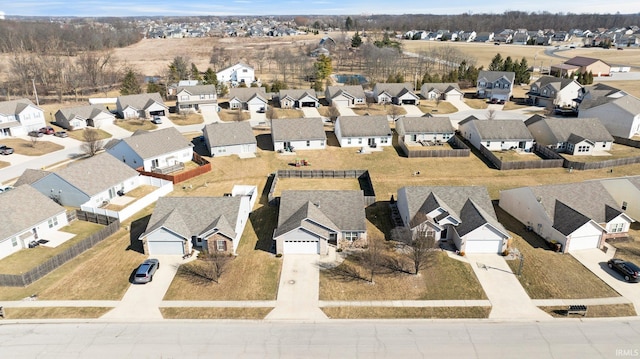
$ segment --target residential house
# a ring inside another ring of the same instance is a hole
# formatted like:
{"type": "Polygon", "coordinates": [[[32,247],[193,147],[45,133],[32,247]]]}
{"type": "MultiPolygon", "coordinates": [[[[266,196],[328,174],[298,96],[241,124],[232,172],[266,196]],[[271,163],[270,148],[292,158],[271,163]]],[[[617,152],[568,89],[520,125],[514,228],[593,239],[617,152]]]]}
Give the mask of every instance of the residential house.
{"type": "Polygon", "coordinates": [[[276,246],[276,253],[285,254],[328,254],[328,246],[334,246],[338,248],[354,245],[366,245],[367,235],[364,195],[362,190],[284,190],[279,201],[278,224],[273,236],[276,246]]]}
{"type": "Polygon", "coordinates": [[[500,207],[548,242],[559,244],[563,253],[584,249],[601,248],[606,237],[626,236],[630,225],[634,220],[625,214],[601,183],[596,180],[578,183],[524,187],[501,191],[499,203],[500,207]]]}
{"type": "Polygon", "coordinates": [[[325,97],[330,104],[340,107],[352,107],[366,104],[366,96],[361,85],[347,85],[343,86],[327,86],[325,93],[325,97]]]}
{"type": "Polygon", "coordinates": [[[597,154],[602,155],[604,151],[610,151],[614,140],[607,130],[597,118],[568,118],[546,117],[535,115],[524,122],[526,126],[538,144],[553,149],[558,152],[566,153],[572,155],[592,155],[597,154]]]}
{"type": "Polygon", "coordinates": [[[459,41],[466,42],[471,42],[475,41],[476,36],[476,32],[474,31],[461,31],[458,37],[459,41]]]}
{"type": "Polygon", "coordinates": [[[115,120],[115,116],[102,105],[90,105],[66,108],[58,110],[55,114],[55,120],[57,125],[68,130],[76,130],[88,127],[100,128],[102,124],[110,124],[115,120]]]}
{"type": "Polygon", "coordinates": [[[325,149],[326,143],[326,135],[322,118],[297,118],[295,119],[275,119],[271,120],[271,133],[274,151],[283,152],[292,152],[300,150],[310,150],[325,149]]]}
{"type": "Polygon", "coordinates": [[[599,59],[577,56],[565,61],[563,64],[551,65],[551,72],[560,77],[571,77],[577,73],[581,73],[585,74],[591,72],[594,77],[609,76],[611,72],[611,66],[605,62],[599,59]]]}
{"type": "Polygon", "coordinates": [[[194,85],[196,86],[179,87],[177,88],[176,99],[176,108],[178,113],[197,112],[202,108],[210,108],[217,112],[217,100],[216,87],[213,85],[194,85]]]}
{"type": "Polygon", "coordinates": [[[529,103],[538,106],[556,108],[576,108],[581,100],[585,91],[583,86],[575,80],[550,76],[543,76],[531,84],[529,92],[527,94],[529,103]]]}
{"type": "Polygon", "coordinates": [[[438,99],[447,101],[452,100],[458,100],[463,101],[464,97],[464,93],[460,89],[458,83],[424,83],[421,87],[421,94],[425,99],[432,100],[436,100],[438,99]]]}
{"type": "Polygon", "coordinates": [[[413,85],[410,83],[377,83],[373,89],[373,95],[376,102],[382,104],[390,103],[396,105],[408,104],[413,105],[419,104],[419,98],[413,91],[413,85]]]}
{"type": "Polygon", "coordinates": [[[137,118],[148,118],[152,116],[165,116],[168,112],[168,108],[164,103],[159,93],[142,93],[144,94],[139,94],[120,96],[118,97],[116,102],[117,112],[120,117],[124,119],[137,118]]]}
{"type": "Polygon", "coordinates": [[[494,99],[508,101],[511,97],[515,76],[515,72],[495,71],[479,71],[477,82],[477,96],[480,98],[494,99]]]}
{"type": "Polygon", "coordinates": [[[599,119],[611,135],[624,138],[631,138],[640,133],[640,99],[631,95],[625,94],[620,97],[616,97],[618,93],[614,93],[611,97],[605,96],[594,99],[586,100],[580,103],[578,117],[594,117],[599,119]]]}
{"type": "Polygon", "coordinates": [[[140,185],[139,173],[109,153],[102,153],[92,157],[74,162],[66,166],[51,172],[42,170],[26,169],[14,186],[19,186],[29,184],[41,193],[64,206],[77,207],[85,206],[94,207],[99,207],[107,203],[121,193],[126,193],[136,188],[140,185]]]}
{"type": "Polygon", "coordinates": [[[254,69],[250,66],[246,64],[242,63],[238,63],[216,73],[217,78],[218,82],[223,83],[230,83],[232,86],[236,86],[241,83],[244,83],[248,86],[254,82],[255,78],[255,74],[254,69]]]}
{"type": "Polygon", "coordinates": [[[499,43],[511,43],[513,38],[513,35],[514,31],[510,29],[504,29],[504,30],[494,35],[492,42],[493,41],[499,43]]]}
{"type": "Polygon", "coordinates": [[[279,91],[278,100],[281,108],[291,108],[314,107],[316,108],[320,106],[319,98],[318,100],[315,90],[311,89],[284,89],[279,91]]]}
{"type": "Polygon", "coordinates": [[[472,41],[477,42],[489,42],[493,41],[494,37],[494,33],[492,32],[479,32],[478,34],[477,32],[475,39],[472,41]]]}
{"type": "Polygon", "coordinates": [[[613,198],[618,206],[628,215],[635,220],[640,220],[640,176],[626,176],[628,177],[608,178],[598,180],[613,198]]]}
{"type": "Polygon", "coordinates": [[[245,227],[249,216],[258,194],[255,186],[249,186],[254,189],[245,195],[235,195],[220,197],[163,197],[159,198],[145,230],[139,238],[143,243],[146,255],[182,255],[191,253],[193,248],[210,253],[236,254],[245,227]]]}
{"type": "Polygon", "coordinates": [[[237,155],[241,158],[254,157],[257,151],[257,141],[249,122],[217,122],[205,126],[203,130],[204,141],[211,156],[222,156],[237,155]]]}
{"type": "Polygon", "coordinates": [[[421,186],[417,187],[403,187],[398,190],[397,199],[397,207],[404,226],[412,231],[414,237],[418,235],[425,235],[433,238],[439,246],[446,247],[448,243],[453,243],[459,252],[470,253],[503,253],[507,248],[508,241],[511,237],[509,233],[498,221],[491,200],[485,187],[473,186],[421,186]]]}
{"type": "Polygon", "coordinates": [[[335,126],[335,134],[341,147],[365,147],[372,148],[383,147],[392,145],[392,132],[390,128],[387,116],[339,116],[336,121],[335,126]]]}
{"type": "Polygon", "coordinates": [[[527,44],[531,38],[528,32],[524,31],[525,32],[518,32],[513,35],[512,42],[515,45],[527,45],[527,44]]]}
{"type": "Polygon", "coordinates": [[[455,130],[449,118],[450,117],[401,117],[396,122],[396,131],[398,135],[398,140],[408,145],[417,145],[426,142],[435,144],[447,142],[455,134],[455,130]]]}
{"type": "Polygon", "coordinates": [[[18,136],[25,135],[30,131],[38,130],[46,125],[45,118],[43,110],[27,99],[17,99],[19,100],[4,101],[0,102],[0,137],[18,136]]]}
{"type": "Polygon", "coordinates": [[[252,113],[266,110],[268,105],[268,99],[264,87],[250,87],[248,88],[232,88],[229,93],[229,107],[232,109],[239,109],[246,110],[252,113]]]}
{"type": "Polygon", "coordinates": [[[513,149],[529,152],[533,146],[534,141],[533,137],[522,120],[481,120],[471,116],[459,122],[458,128],[461,135],[466,139],[475,147],[479,149],[484,147],[491,151],[499,151],[513,149]]]}
{"type": "Polygon", "coordinates": [[[169,127],[164,129],[151,132],[145,131],[135,131],[132,136],[122,139],[115,139],[111,141],[105,146],[105,150],[123,163],[134,169],[141,169],[148,172],[170,173],[184,169],[184,163],[192,160],[193,156],[193,144],[187,141],[175,127],[169,127]]]}
{"type": "Polygon", "coordinates": [[[0,194],[0,217],[4,223],[0,226],[0,259],[4,258],[23,249],[29,248],[31,242],[49,238],[51,234],[68,224],[65,208],[56,203],[29,185],[24,185],[0,194]]]}

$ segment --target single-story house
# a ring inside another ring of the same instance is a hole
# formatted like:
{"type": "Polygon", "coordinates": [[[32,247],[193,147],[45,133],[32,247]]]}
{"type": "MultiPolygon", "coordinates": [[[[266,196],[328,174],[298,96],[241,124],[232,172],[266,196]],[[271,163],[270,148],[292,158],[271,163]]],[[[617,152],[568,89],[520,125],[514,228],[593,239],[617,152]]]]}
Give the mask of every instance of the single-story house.
{"type": "Polygon", "coordinates": [[[257,151],[257,141],[249,122],[230,122],[226,123],[220,122],[205,125],[203,131],[205,144],[211,156],[222,156],[237,155],[241,157],[249,156],[254,157],[257,151]]]}
{"type": "Polygon", "coordinates": [[[278,224],[273,236],[276,246],[276,253],[286,254],[327,254],[329,245],[339,247],[355,245],[362,245],[366,244],[367,234],[364,195],[361,190],[284,190],[279,201],[278,224]]]}
{"type": "Polygon", "coordinates": [[[392,132],[390,128],[387,116],[339,116],[336,121],[335,126],[335,134],[341,147],[361,147],[366,146],[373,148],[392,145],[392,132]]]}
{"type": "Polygon", "coordinates": [[[566,61],[562,64],[551,66],[551,72],[560,77],[566,76],[570,77],[579,72],[585,74],[591,72],[594,77],[605,76],[609,76],[611,72],[611,66],[605,62],[599,59],[580,56],[576,56],[566,61]]]}
{"type": "Polygon", "coordinates": [[[538,144],[553,149],[558,152],[562,152],[572,155],[591,155],[595,153],[602,154],[602,151],[610,151],[614,140],[607,130],[597,118],[568,118],[544,117],[539,115],[535,115],[524,122],[526,126],[538,144]]]}
{"type": "Polygon", "coordinates": [[[267,110],[268,100],[264,87],[250,87],[248,88],[232,88],[229,93],[229,109],[238,109],[247,110],[252,113],[267,110]]]}
{"type": "Polygon", "coordinates": [[[271,133],[274,150],[280,152],[284,151],[288,152],[292,152],[300,150],[321,149],[325,149],[326,145],[326,135],[322,118],[296,118],[294,119],[275,119],[271,120],[271,133]]]}
{"type": "Polygon", "coordinates": [[[105,147],[105,150],[114,157],[134,169],[142,168],[145,172],[151,172],[170,173],[184,168],[184,163],[192,160],[193,156],[193,145],[188,141],[184,137],[174,126],[155,131],[136,131],[129,138],[111,140],[105,147]]]}
{"type": "Polygon", "coordinates": [[[424,83],[421,87],[421,95],[426,99],[430,100],[434,100],[439,99],[447,101],[452,100],[458,100],[462,101],[464,97],[464,93],[460,89],[458,83],[424,83]]]}
{"type": "Polygon", "coordinates": [[[154,255],[182,255],[190,253],[194,248],[211,253],[223,253],[236,254],[237,249],[249,216],[258,193],[253,185],[253,190],[244,195],[217,197],[163,197],[159,198],[144,233],[139,238],[143,243],[145,254],[154,255]]]}
{"type": "Polygon", "coordinates": [[[552,107],[573,108],[577,107],[584,93],[584,87],[574,79],[561,78],[550,76],[543,76],[531,84],[529,92],[527,94],[528,100],[532,105],[545,107],[550,106],[552,107]]]}
{"type": "Polygon", "coordinates": [[[401,117],[396,122],[396,131],[398,135],[398,140],[410,145],[418,144],[424,141],[437,143],[440,142],[446,142],[455,135],[455,130],[451,122],[449,117],[401,117]]]}
{"type": "Polygon", "coordinates": [[[159,93],[145,93],[141,94],[119,96],[116,101],[117,112],[120,117],[124,119],[135,118],[149,118],[153,116],[165,116],[168,112],[168,106],[165,105],[159,93]]]}
{"type": "Polygon", "coordinates": [[[477,89],[476,93],[479,98],[502,100],[507,101],[511,98],[515,76],[515,72],[497,71],[479,71],[477,82],[477,89]]]}
{"type": "Polygon", "coordinates": [[[254,69],[250,66],[246,64],[242,63],[238,63],[216,73],[217,80],[221,83],[230,83],[233,87],[243,82],[248,86],[255,81],[255,73],[254,69]]]}
{"type": "Polygon", "coordinates": [[[30,242],[48,238],[48,233],[57,230],[67,225],[68,221],[66,214],[66,209],[28,184],[0,194],[0,217],[3,223],[0,227],[0,259],[4,258],[23,249],[29,248],[30,242]]]}
{"type": "Polygon", "coordinates": [[[631,138],[640,133],[640,99],[632,95],[624,94],[625,95],[611,97],[607,96],[600,97],[583,101],[579,107],[578,117],[594,117],[599,119],[611,135],[624,138],[631,138]]]}
{"type": "Polygon", "coordinates": [[[499,203],[500,207],[522,223],[528,228],[549,242],[560,244],[563,253],[584,249],[600,248],[607,237],[626,236],[633,219],[627,215],[605,188],[599,181],[587,181],[578,183],[524,187],[501,191],[499,203]]]}
{"type": "Polygon", "coordinates": [[[361,85],[346,85],[344,86],[327,86],[325,93],[325,97],[330,105],[334,105],[340,107],[353,107],[359,105],[366,105],[366,95],[361,85]]]}
{"type": "Polygon", "coordinates": [[[414,236],[418,234],[432,236],[437,244],[442,245],[446,242],[453,243],[460,252],[471,253],[501,253],[507,249],[508,241],[511,237],[509,233],[498,221],[490,198],[486,188],[477,186],[417,186],[415,187],[403,187],[398,190],[397,199],[397,208],[405,227],[409,228],[414,236]]]}
{"type": "Polygon", "coordinates": [[[315,90],[311,89],[284,89],[280,91],[278,97],[278,101],[281,108],[291,108],[314,107],[319,107],[320,103],[317,97],[315,90]]]}
{"type": "Polygon", "coordinates": [[[46,125],[45,117],[43,110],[27,99],[17,99],[19,100],[4,101],[0,102],[0,138],[5,137],[26,135],[30,131],[38,130],[46,125]]]}
{"type": "Polygon", "coordinates": [[[197,112],[203,107],[210,107],[215,110],[217,110],[217,96],[216,87],[213,85],[196,85],[192,86],[178,87],[176,95],[176,108],[178,113],[197,112]]]}
{"type": "Polygon", "coordinates": [[[83,129],[88,126],[98,128],[103,124],[113,123],[115,116],[102,105],[94,104],[95,105],[90,105],[66,108],[58,110],[55,114],[55,120],[57,125],[68,130],[74,130],[83,129]]]}
{"type": "Polygon", "coordinates": [[[459,122],[458,128],[461,135],[466,139],[475,147],[479,149],[483,146],[491,151],[497,151],[515,149],[525,151],[530,151],[534,143],[533,137],[522,120],[481,120],[471,116],[459,122]]]}
{"type": "Polygon", "coordinates": [[[397,105],[409,104],[414,105],[419,104],[419,98],[413,91],[413,85],[410,83],[378,83],[374,86],[373,93],[374,99],[377,103],[382,104],[389,103],[397,105]]]}

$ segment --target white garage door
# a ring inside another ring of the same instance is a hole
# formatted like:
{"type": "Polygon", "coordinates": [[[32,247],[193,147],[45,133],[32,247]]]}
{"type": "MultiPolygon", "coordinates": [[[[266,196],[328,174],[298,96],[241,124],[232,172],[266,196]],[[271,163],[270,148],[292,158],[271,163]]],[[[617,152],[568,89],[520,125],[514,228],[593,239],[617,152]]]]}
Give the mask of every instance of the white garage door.
{"type": "Polygon", "coordinates": [[[345,99],[341,100],[339,99],[336,99],[332,100],[332,103],[336,103],[334,104],[338,107],[348,107],[349,105],[349,101],[345,99]]]}
{"type": "Polygon", "coordinates": [[[304,241],[288,240],[284,242],[283,254],[319,254],[319,241],[304,241]]]}
{"type": "Polygon", "coordinates": [[[255,113],[259,111],[260,110],[265,108],[265,105],[263,104],[255,104],[251,103],[249,104],[248,105],[248,109],[251,113],[255,113]]]}
{"type": "Polygon", "coordinates": [[[599,241],[601,236],[596,235],[592,236],[575,237],[571,238],[569,245],[569,251],[598,248],[599,241]]]}
{"type": "Polygon", "coordinates": [[[502,248],[502,241],[498,240],[468,240],[466,243],[465,253],[500,253],[502,248]]]}
{"type": "Polygon", "coordinates": [[[183,243],[179,241],[149,241],[148,244],[149,255],[184,255],[183,247],[183,243]]]}

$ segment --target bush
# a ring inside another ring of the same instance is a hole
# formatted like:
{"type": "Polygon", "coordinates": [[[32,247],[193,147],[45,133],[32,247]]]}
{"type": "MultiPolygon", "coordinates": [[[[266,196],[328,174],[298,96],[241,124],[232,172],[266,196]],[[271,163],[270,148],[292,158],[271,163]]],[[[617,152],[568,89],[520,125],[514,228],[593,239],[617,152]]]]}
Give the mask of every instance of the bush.
{"type": "Polygon", "coordinates": [[[464,251],[460,251],[459,254],[459,255],[464,257],[466,254],[464,251]]]}
{"type": "Polygon", "coordinates": [[[511,252],[507,249],[503,251],[502,254],[504,256],[508,256],[510,253],[511,252]]]}
{"type": "Polygon", "coordinates": [[[338,248],[337,247],[336,252],[341,252],[344,250],[342,248],[338,248]]]}
{"type": "Polygon", "coordinates": [[[284,255],[282,253],[278,253],[274,256],[277,258],[280,258],[284,255]]]}

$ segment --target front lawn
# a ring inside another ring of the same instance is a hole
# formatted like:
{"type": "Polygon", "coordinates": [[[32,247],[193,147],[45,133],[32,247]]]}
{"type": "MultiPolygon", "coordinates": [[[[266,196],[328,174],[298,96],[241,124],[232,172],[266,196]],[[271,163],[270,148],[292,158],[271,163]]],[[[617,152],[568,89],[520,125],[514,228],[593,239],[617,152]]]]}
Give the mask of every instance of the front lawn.
{"type": "Polygon", "coordinates": [[[222,107],[218,113],[220,120],[226,122],[238,121],[242,121],[249,120],[251,116],[249,112],[248,111],[244,111],[227,109],[222,109],[222,107]]]}
{"type": "Polygon", "coordinates": [[[464,101],[468,106],[474,109],[484,109],[488,108],[488,104],[486,99],[466,98],[465,97],[464,101]]]}
{"type": "Polygon", "coordinates": [[[202,115],[198,113],[188,113],[184,114],[171,114],[167,117],[176,125],[181,126],[199,124],[204,122],[202,115]]]}
{"type": "Polygon", "coordinates": [[[347,307],[327,307],[321,308],[326,315],[332,319],[431,319],[474,318],[488,318],[492,307],[356,307],[351,306],[347,307]]]}
{"type": "Polygon", "coordinates": [[[37,308],[5,308],[5,318],[8,319],[93,319],[98,318],[114,308],[106,307],[39,307],[37,308]]]}
{"type": "Polygon", "coordinates": [[[225,308],[221,307],[161,307],[160,310],[165,319],[233,319],[256,320],[261,320],[265,318],[267,314],[273,310],[273,308],[257,307],[249,307],[245,308],[235,307],[229,307],[225,308]]]}
{"type": "Polygon", "coordinates": [[[392,115],[396,117],[406,115],[406,110],[401,106],[394,105],[390,104],[379,104],[371,103],[364,106],[356,107],[352,108],[353,112],[361,116],[367,116],[392,115]]]}
{"type": "Polygon", "coordinates": [[[440,115],[453,113],[458,112],[457,108],[449,102],[445,101],[441,101],[438,103],[434,100],[421,100],[419,107],[422,112],[426,113],[430,113],[436,116],[440,115]]]}
{"type": "MultiPolygon", "coordinates": [[[[588,318],[607,317],[619,317],[636,316],[637,314],[633,305],[634,304],[627,304],[599,305],[589,305],[588,308],[587,313],[584,317],[588,318]]],[[[583,318],[583,315],[566,315],[567,306],[541,306],[543,307],[538,307],[555,318],[583,318]]]]}
{"type": "Polygon", "coordinates": [[[616,248],[616,252],[615,257],[620,258],[624,260],[630,261],[636,264],[640,265],[640,222],[633,222],[629,231],[629,236],[625,238],[613,239],[606,241],[611,244],[616,248]]]}
{"type": "Polygon", "coordinates": [[[15,154],[30,156],[39,156],[64,149],[64,146],[48,141],[46,136],[35,138],[29,137],[29,140],[27,140],[16,138],[5,138],[1,140],[0,145],[4,145],[13,148],[15,154]]]}
{"type": "Polygon", "coordinates": [[[157,125],[153,124],[151,120],[139,119],[126,119],[124,120],[116,120],[115,123],[118,126],[128,131],[133,132],[140,130],[150,131],[157,129],[157,125]]]}
{"type": "Polygon", "coordinates": [[[272,107],[276,115],[274,118],[282,119],[285,118],[300,118],[304,117],[303,111],[298,109],[285,109],[272,107]]]}
{"type": "MultiPolygon", "coordinates": [[[[73,131],[66,131],[70,138],[76,139],[76,140],[85,142],[84,134],[84,130],[75,130],[73,131]]],[[[112,135],[104,130],[101,129],[91,128],[98,132],[98,140],[104,140],[108,139],[112,137],[112,135]]]]}

